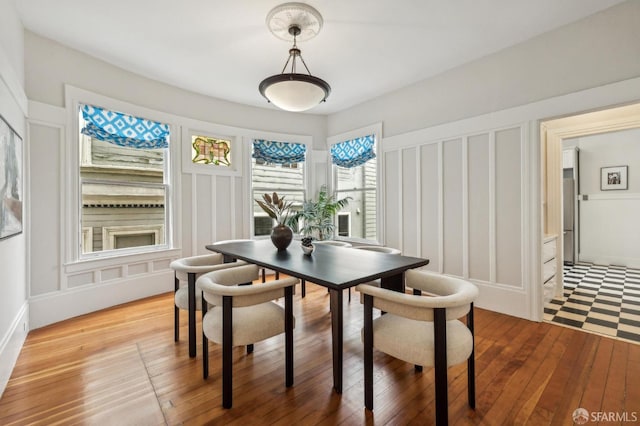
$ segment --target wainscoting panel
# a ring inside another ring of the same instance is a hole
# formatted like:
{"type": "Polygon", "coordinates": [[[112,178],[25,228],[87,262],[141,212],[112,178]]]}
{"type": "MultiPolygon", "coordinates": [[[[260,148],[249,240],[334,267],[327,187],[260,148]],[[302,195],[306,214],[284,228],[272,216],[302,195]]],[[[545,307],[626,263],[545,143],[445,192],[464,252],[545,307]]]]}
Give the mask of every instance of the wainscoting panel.
{"type": "Polygon", "coordinates": [[[489,133],[469,136],[467,140],[468,168],[468,209],[470,213],[468,219],[469,264],[468,268],[469,278],[484,281],[490,281],[490,250],[491,246],[490,233],[492,222],[492,210],[490,200],[491,193],[490,188],[490,159],[489,133]]]}
{"type": "Polygon", "coordinates": [[[234,192],[231,187],[231,183],[234,178],[230,176],[216,176],[211,195],[213,197],[212,212],[209,216],[200,219],[206,221],[213,227],[213,232],[208,240],[203,242],[202,246],[197,248],[200,253],[208,253],[205,246],[213,241],[228,240],[234,238],[234,234],[232,231],[232,217],[236,214],[233,210],[234,203],[233,202],[234,192]]]}
{"type": "Polygon", "coordinates": [[[462,142],[460,138],[443,142],[443,213],[444,221],[443,225],[444,233],[443,272],[448,275],[463,276],[463,253],[462,240],[463,224],[462,220],[463,216],[462,203],[463,196],[462,189],[462,142]]]}
{"type": "Polygon", "coordinates": [[[421,256],[431,260],[427,269],[449,275],[470,279],[482,289],[477,305],[519,316],[527,316],[528,292],[524,285],[523,248],[525,228],[523,209],[526,193],[524,186],[527,127],[526,123],[499,127],[471,129],[465,134],[447,133],[439,129],[435,138],[429,139],[429,129],[385,139],[384,151],[385,197],[387,235],[386,244],[400,248],[404,254],[421,256]]]}
{"type": "Polygon", "coordinates": [[[507,284],[516,287],[522,287],[522,270],[521,265],[522,243],[522,211],[521,206],[522,200],[521,131],[520,127],[495,131],[496,197],[496,258],[500,260],[496,264],[496,281],[503,284],[507,284]]]}
{"type": "Polygon", "coordinates": [[[217,180],[217,176],[200,174],[195,176],[196,185],[190,196],[195,198],[195,229],[192,229],[195,245],[193,253],[190,255],[204,254],[205,250],[204,246],[211,243],[214,230],[214,216],[216,199],[213,190],[217,180]]]}
{"type": "MultiPolygon", "coordinates": [[[[402,222],[411,226],[403,226],[403,240],[404,254],[413,256],[417,255],[419,240],[419,232],[415,232],[419,229],[420,224],[418,214],[419,214],[418,207],[419,200],[418,195],[418,188],[411,186],[403,186],[402,209],[402,222]]],[[[417,182],[419,179],[418,165],[416,161],[417,155],[417,148],[410,148],[402,150],[402,182],[417,182]]]]}
{"type": "Polygon", "coordinates": [[[61,187],[60,163],[63,147],[63,128],[59,125],[29,122],[30,148],[31,152],[38,152],[38,155],[31,155],[29,168],[39,172],[30,174],[30,193],[37,195],[30,198],[30,242],[31,258],[30,279],[31,283],[30,290],[30,296],[43,294],[61,289],[59,264],[61,260],[60,253],[59,238],[61,218],[61,195],[63,191],[61,187]]]}
{"type": "Polygon", "coordinates": [[[440,234],[441,228],[441,178],[440,154],[439,143],[420,145],[420,179],[418,184],[420,189],[420,228],[419,243],[420,251],[417,255],[430,259],[427,269],[435,271],[441,270],[441,241],[442,239],[440,234]]]}
{"type": "Polygon", "coordinates": [[[402,179],[400,163],[401,151],[393,151],[387,153],[384,157],[384,166],[386,170],[392,171],[392,173],[385,174],[384,187],[386,201],[383,204],[386,208],[384,216],[385,224],[386,245],[404,250],[404,246],[402,240],[402,231],[404,227],[402,220],[401,211],[402,207],[401,198],[402,179]]]}

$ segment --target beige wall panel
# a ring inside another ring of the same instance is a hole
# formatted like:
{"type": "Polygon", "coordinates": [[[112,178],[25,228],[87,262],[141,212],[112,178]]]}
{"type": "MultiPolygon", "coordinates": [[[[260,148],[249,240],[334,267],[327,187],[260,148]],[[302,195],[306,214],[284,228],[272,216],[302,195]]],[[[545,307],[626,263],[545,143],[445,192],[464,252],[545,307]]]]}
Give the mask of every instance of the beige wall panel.
{"type": "Polygon", "coordinates": [[[94,272],[87,272],[79,274],[73,275],[68,276],[67,283],[68,288],[72,288],[95,283],[94,282],[94,272]]]}
{"type": "Polygon", "coordinates": [[[100,281],[103,282],[121,278],[123,277],[122,269],[123,268],[118,266],[113,268],[104,269],[100,271],[100,281]]]}
{"type": "MultiPolygon", "coordinates": [[[[231,227],[232,223],[232,216],[240,213],[232,211],[232,195],[231,180],[235,178],[227,176],[217,176],[215,179],[215,187],[213,191],[215,211],[213,215],[211,215],[210,220],[214,227],[215,231],[214,235],[216,240],[226,240],[234,238],[231,227]]],[[[202,249],[207,244],[211,244],[211,239],[202,243],[202,249]]],[[[241,197],[241,194],[233,194],[237,197],[241,197]]]]}
{"type": "Polygon", "coordinates": [[[392,247],[402,247],[401,234],[401,218],[399,214],[399,207],[401,202],[399,189],[402,185],[401,178],[401,172],[398,167],[399,152],[393,151],[384,153],[385,181],[384,179],[385,201],[384,205],[385,211],[385,233],[386,239],[385,244],[392,247]]]}
{"type": "Polygon", "coordinates": [[[236,177],[232,178],[234,182],[234,209],[233,213],[234,217],[234,232],[235,230],[234,238],[244,238],[249,236],[248,222],[246,224],[243,205],[244,205],[243,198],[245,194],[243,190],[243,178],[236,177]]]}
{"type": "Polygon", "coordinates": [[[174,219],[174,226],[180,227],[181,237],[178,237],[178,241],[174,241],[175,246],[182,249],[182,255],[185,257],[192,255],[191,250],[193,242],[193,230],[192,226],[193,222],[193,213],[192,209],[193,203],[193,193],[192,174],[183,174],[181,181],[181,205],[176,207],[174,211],[180,210],[180,222],[178,223],[174,219]]]}
{"type": "Polygon", "coordinates": [[[195,192],[196,196],[195,205],[195,214],[194,219],[196,222],[196,235],[191,235],[195,242],[195,246],[193,255],[202,254],[206,253],[205,245],[211,243],[212,230],[217,218],[212,213],[212,199],[214,192],[212,188],[212,180],[216,179],[208,175],[197,175],[195,192]]]}
{"type": "Polygon", "coordinates": [[[438,271],[439,259],[439,223],[438,214],[440,206],[439,193],[439,179],[438,144],[429,144],[420,147],[420,162],[421,166],[420,177],[420,199],[421,223],[420,242],[421,257],[427,258],[430,262],[426,269],[438,271]]]}
{"type": "Polygon", "coordinates": [[[149,267],[148,263],[141,263],[137,264],[132,264],[128,266],[127,275],[130,276],[138,275],[148,273],[149,271],[149,267]]]}
{"type": "Polygon", "coordinates": [[[30,247],[31,251],[31,296],[38,295],[59,290],[61,285],[59,281],[61,258],[59,243],[60,239],[60,217],[61,205],[60,170],[61,129],[32,123],[29,128],[31,143],[30,152],[38,152],[38,155],[31,155],[29,169],[39,171],[30,175],[31,197],[30,201],[31,221],[30,247]]]}
{"type": "Polygon", "coordinates": [[[462,235],[463,226],[462,185],[462,141],[458,139],[443,142],[443,215],[444,219],[443,228],[444,232],[443,273],[459,276],[463,276],[463,258],[462,235]]]}
{"type": "Polygon", "coordinates": [[[417,152],[417,148],[410,148],[402,151],[402,227],[403,237],[402,241],[403,245],[401,249],[404,255],[414,256],[418,255],[419,236],[416,230],[419,229],[418,222],[418,211],[417,184],[418,176],[416,158],[417,152]]]}
{"type": "Polygon", "coordinates": [[[477,280],[490,281],[490,197],[489,178],[490,174],[489,165],[489,134],[481,134],[468,137],[468,208],[469,271],[469,278],[477,280]]]}
{"type": "Polygon", "coordinates": [[[521,193],[522,182],[521,171],[521,130],[519,127],[496,132],[495,152],[496,172],[496,259],[498,259],[496,266],[496,280],[500,283],[519,287],[522,285],[521,256],[522,249],[521,232],[522,228],[521,193]]]}

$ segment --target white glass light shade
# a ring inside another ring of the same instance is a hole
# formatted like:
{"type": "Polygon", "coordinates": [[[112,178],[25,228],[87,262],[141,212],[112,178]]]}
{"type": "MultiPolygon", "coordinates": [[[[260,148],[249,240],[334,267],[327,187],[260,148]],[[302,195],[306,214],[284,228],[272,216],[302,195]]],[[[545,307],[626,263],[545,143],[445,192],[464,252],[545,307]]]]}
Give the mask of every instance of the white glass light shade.
{"type": "Polygon", "coordinates": [[[330,92],[330,87],[326,82],[319,78],[303,74],[280,74],[269,77],[260,84],[260,93],[277,107],[287,111],[298,112],[304,111],[314,107],[326,99],[330,92]]]}

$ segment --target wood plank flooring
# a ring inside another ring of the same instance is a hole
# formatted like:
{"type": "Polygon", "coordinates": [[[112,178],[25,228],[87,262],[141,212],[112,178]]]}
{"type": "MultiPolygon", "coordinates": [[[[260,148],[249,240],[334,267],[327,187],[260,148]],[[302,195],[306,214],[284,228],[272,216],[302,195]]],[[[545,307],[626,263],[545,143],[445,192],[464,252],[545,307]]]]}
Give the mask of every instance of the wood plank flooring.
{"type": "MultiPolygon", "coordinates": [[[[228,411],[221,407],[220,346],[210,344],[210,378],[202,380],[200,343],[196,359],[188,358],[186,313],[181,313],[181,342],[173,343],[173,294],[162,295],[104,310],[30,332],[10,380],[0,400],[0,425],[53,424],[181,425],[336,425],[422,425],[434,423],[434,380],[431,368],[416,374],[412,366],[380,353],[374,353],[374,413],[364,410],[362,347],[360,340],[363,310],[356,295],[350,304],[345,300],[344,388],[342,396],[332,392],[330,315],[327,289],[307,283],[307,298],[294,297],[295,331],[295,384],[287,390],[284,385],[284,339],[281,335],[255,345],[255,352],[247,356],[242,348],[234,349],[234,407],[228,411]]],[[[535,323],[476,308],[476,352],[477,410],[468,409],[466,398],[466,364],[449,368],[449,407],[451,424],[521,425],[572,424],[572,412],[581,406],[590,412],[613,412],[640,418],[640,346],[547,323],[535,323]]]]}

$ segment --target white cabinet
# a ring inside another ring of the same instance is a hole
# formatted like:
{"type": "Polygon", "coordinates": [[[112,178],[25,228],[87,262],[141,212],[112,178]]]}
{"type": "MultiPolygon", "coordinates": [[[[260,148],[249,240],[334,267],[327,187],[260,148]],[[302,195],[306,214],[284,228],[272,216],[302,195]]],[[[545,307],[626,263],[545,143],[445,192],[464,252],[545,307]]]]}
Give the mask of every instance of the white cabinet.
{"type": "Polygon", "coordinates": [[[553,298],[556,291],[556,266],[557,264],[556,259],[557,237],[556,235],[546,235],[543,241],[542,252],[542,261],[543,265],[542,268],[544,303],[548,302],[553,298]]]}

